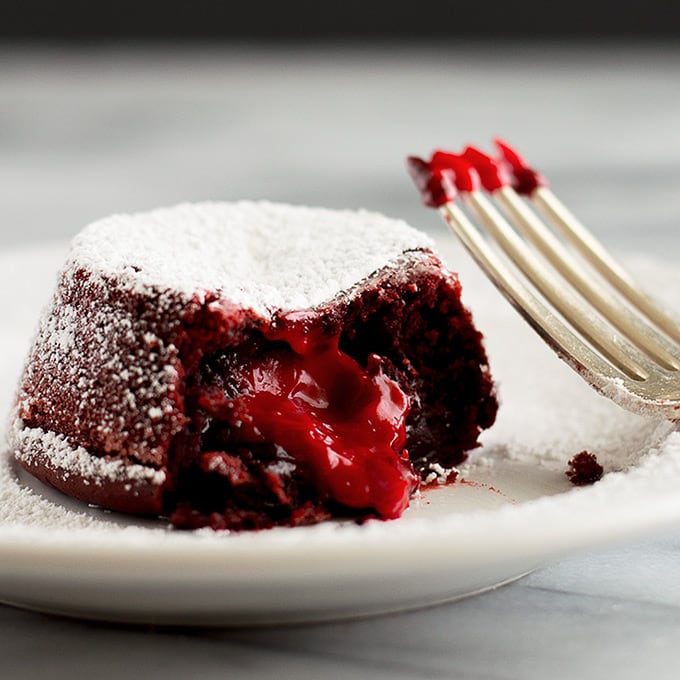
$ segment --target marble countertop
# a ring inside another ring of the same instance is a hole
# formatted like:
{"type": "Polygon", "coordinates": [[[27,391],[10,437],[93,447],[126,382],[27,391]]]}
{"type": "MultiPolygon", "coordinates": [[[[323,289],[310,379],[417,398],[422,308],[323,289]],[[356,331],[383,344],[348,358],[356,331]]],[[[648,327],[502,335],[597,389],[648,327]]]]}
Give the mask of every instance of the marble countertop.
{"type": "MultiPolygon", "coordinates": [[[[423,49],[414,46],[223,49],[0,49],[0,250],[67,239],[86,223],[108,213],[209,198],[266,198],[335,207],[367,207],[402,217],[442,239],[444,232],[436,216],[422,209],[403,169],[403,156],[444,145],[455,147],[501,135],[516,143],[548,174],[566,202],[615,250],[641,252],[672,262],[680,251],[680,134],[680,50],[657,47],[513,46],[495,43],[423,49]]],[[[358,621],[261,629],[193,629],[130,627],[74,621],[0,606],[0,675],[15,678],[127,677],[166,678],[461,678],[499,680],[557,678],[678,678],[680,663],[680,525],[641,539],[571,556],[494,591],[430,609],[358,621]]]]}

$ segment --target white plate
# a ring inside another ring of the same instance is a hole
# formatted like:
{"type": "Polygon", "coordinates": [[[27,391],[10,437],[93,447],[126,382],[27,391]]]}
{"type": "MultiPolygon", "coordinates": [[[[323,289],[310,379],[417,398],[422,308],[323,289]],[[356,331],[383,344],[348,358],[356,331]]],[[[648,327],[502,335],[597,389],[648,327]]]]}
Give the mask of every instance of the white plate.
{"type": "MultiPolygon", "coordinates": [[[[601,543],[628,538],[680,519],[680,437],[669,425],[627,414],[594,393],[553,356],[468,263],[467,258],[448,243],[444,246],[456,269],[464,268],[465,297],[485,335],[502,402],[498,423],[484,436],[484,446],[461,471],[468,483],[427,490],[398,521],[324,525],[237,535],[173,531],[155,521],[137,521],[83,506],[21,475],[3,454],[0,461],[0,600],[25,607],[83,617],[133,622],[187,624],[255,624],[304,621],[360,616],[422,606],[464,596],[516,578],[546,561],[601,543]],[[608,471],[603,480],[592,487],[571,489],[564,474],[567,460],[583,448],[595,452],[608,471]]],[[[64,248],[58,247],[0,255],[0,316],[3,320],[0,365],[0,410],[7,411],[38,309],[48,296],[64,248]]],[[[655,263],[636,263],[670,291],[678,289],[678,276],[655,263]]]]}

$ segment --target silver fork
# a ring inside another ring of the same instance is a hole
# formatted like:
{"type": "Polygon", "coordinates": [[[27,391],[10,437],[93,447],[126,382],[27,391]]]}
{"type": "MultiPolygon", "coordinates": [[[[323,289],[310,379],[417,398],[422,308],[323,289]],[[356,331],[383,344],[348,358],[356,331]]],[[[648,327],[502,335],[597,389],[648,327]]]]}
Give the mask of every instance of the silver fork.
{"type": "Polygon", "coordinates": [[[530,167],[516,151],[499,140],[500,159],[493,158],[470,146],[460,154],[436,151],[429,161],[409,156],[408,167],[426,205],[438,208],[442,217],[492,282],[557,353],[595,389],[630,411],[675,420],[680,420],[680,322],[645,293],[550,190],[544,177],[530,167]]]}

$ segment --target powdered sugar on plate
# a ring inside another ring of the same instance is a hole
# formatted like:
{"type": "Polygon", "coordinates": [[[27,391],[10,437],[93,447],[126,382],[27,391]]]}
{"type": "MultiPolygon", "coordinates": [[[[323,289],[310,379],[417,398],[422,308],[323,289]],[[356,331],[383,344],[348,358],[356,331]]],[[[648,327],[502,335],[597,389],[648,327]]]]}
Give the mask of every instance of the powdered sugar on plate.
{"type": "MultiPolygon", "coordinates": [[[[620,472],[640,467],[640,461],[653,451],[660,456],[674,427],[670,424],[630,414],[595,393],[548,349],[456,248],[447,241],[443,249],[451,268],[461,270],[465,300],[472,307],[478,326],[484,331],[493,374],[497,380],[501,407],[496,425],[483,435],[484,447],[473,454],[460,473],[470,478],[478,471],[502,461],[545,468],[560,476],[557,488],[569,489],[562,477],[567,462],[576,452],[587,449],[595,454],[607,473],[620,472]]],[[[16,318],[16,301],[6,292],[16,287],[17,281],[8,281],[1,288],[5,296],[0,303],[13,324],[8,334],[10,342],[0,367],[3,392],[0,407],[8,414],[12,388],[29,342],[30,330],[38,315],[38,311],[53,285],[53,276],[60,263],[60,248],[41,252],[25,252],[11,256],[12,263],[0,269],[0,274],[18,276],[17,258],[23,258],[22,274],[27,278],[22,318],[16,318]]],[[[26,512],[26,489],[21,488],[7,462],[0,463],[0,499],[0,532],[3,523],[36,524],[35,512],[26,512]]],[[[35,503],[46,511],[36,525],[48,527],[52,521],[51,510],[63,518],[63,509],[51,503],[47,506],[36,498],[35,503]]],[[[102,461],[104,476],[135,475],[135,469],[119,470],[102,461]]],[[[77,457],[77,452],[55,440],[55,444],[69,460],[77,457]]],[[[101,516],[103,526],[110,530],[114,527],[109,516],[101,516]]],[[[78,503],[68,526],[78,526],[78,503]]],[[[153,225],[162,225],[164,212],[160,211],[152,220],[153,225]]],[[[92,526],[92,514],[85,513],[84,524],[92,526]]],[[[117,256],[112,256],[106,266],[113,267],[117,256]]]]}

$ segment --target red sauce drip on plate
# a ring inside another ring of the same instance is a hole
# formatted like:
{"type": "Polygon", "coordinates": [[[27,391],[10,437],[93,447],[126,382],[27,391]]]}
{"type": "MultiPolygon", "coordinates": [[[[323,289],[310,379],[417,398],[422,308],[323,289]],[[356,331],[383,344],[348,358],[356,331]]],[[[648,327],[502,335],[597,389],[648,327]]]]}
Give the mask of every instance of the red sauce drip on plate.
{"type": "Polygon", "coordinates": [[[408,398],[394,381],[382,374],[380,357],[371,354],[365,369],[338,348],[339,335],[327,335],[310,316],[303,313],[294,313],[280,318],[265,335],[269,341],[284,341],[239,368],[234,378],[239,395],[232,399],[211,391],[201,396],[201,405],[216,417],[226,420],[238,428],[238,438],[245,443],[274,443],[282,448],[310,473],[321,490],[337,502],[354,509],[372,509],[379,516],[387,519],[399,517],[408,505],[411,494],[420,483],[405,450],[405,420],[409,410],[408,398]]]}

